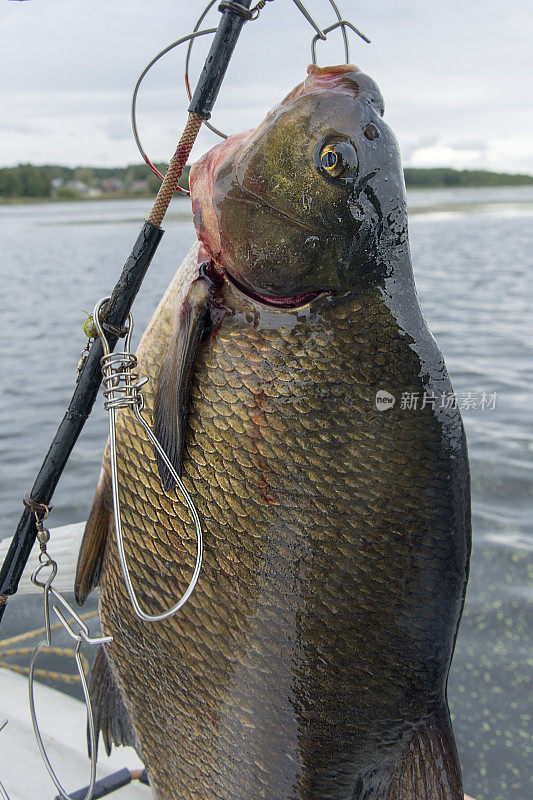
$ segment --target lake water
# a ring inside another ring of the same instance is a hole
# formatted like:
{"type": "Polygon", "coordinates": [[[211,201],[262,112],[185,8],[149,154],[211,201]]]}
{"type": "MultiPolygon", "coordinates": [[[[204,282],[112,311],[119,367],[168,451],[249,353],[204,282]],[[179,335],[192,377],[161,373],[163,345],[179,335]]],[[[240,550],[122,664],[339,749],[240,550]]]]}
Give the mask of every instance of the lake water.
{"type": "MultiPolygon", "coordinates": [[[[449,692],[466,791],[478,800],[527,800],[531,760],[530,715],[527,704],[532,592],[527,573],[531,566],[533,500],[533,395],[531,372],[533,360],[532,284],[533,274],[533,187],[410,191],[410,235],[416,279],[424,313],[445,357],[464,417],[471,461],[474,541],[467,601],[449,683],[449,692]]],[[[11,535],[22,510],[21,498],[31,485],[71,394],[78,358],[84,342],[81,326],[85,311],[91,311],[96,300],[111,290],[151,203],[143,200],[0,207],[0,271],[3,287],[0,297],[0,351],[2,374],[0,401],[0,495],[2,514],[0,539],[11,535]]],[[[97,403],[55,495],[51,527],[86,519],[96,484],[108,424],[101,402],[97,403]]],[[[166,233],[134,309],[138,338],[194,236],[187,201],[175,200],[165,221],[166,233]]],[[[0,638],[41,625],[39,600],[19,597],[9,602],[0,638]]]]}

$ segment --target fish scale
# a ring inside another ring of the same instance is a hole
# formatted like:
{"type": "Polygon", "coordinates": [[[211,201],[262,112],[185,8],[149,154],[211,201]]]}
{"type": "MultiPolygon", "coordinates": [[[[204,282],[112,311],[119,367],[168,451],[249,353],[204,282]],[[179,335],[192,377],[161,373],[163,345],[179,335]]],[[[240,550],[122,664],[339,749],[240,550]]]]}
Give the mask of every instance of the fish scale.
{"type": "MultiPolygon", "coordinates": [[[[236,310],[204,344],[194,381],[182,478],[200,513],[205,533],[204,565],[195,591],[181,613],[149,629],[133,614],[125,591],[113,537],[109,536],[100,583],[100,610],[104,632],[115,637],[108,650],[134,724],[157,798],[346,797],[355,769],[364,775],[368,746],[361,751],[360,742],[384,739],[386,751],[405,728],[405,718],[421,716],[414,697],[423,697],[423,716],[435,706],[433,665],[443,681],[452,641],[445,640],[439,660],[427,647],[427,630],[451,613],[447,596],[464,576],[455,573],[435,590],[433,571],[454,552],[449,535],[450,458],[443,452],[434,464],[434,454],[443,448],[441,426],[430,412],[377,411],[373,405],[375,390],[386,382],[399,392],[423,389],[419,360],[376,292],[364,306],[348,297],[323,310],[266,311],[228,287],[224,301],[236,310]],[[431,485],[442,504],[439,510],[420,501],[431,485]],[[367,345],[369,322],[380,317],[371,351],[367,345]],[[375,346],[385,348],[383,369],[372,356],[375,346]],[[427,444],[413,456],[411,443],[421,438],[427,444]],[[338,470],[331,458],[342,452],[338,470]],[[329,780],[334,789],[317,793],[329,780]],[[413,575],[413,561],[424,567],[413,575]],[[307,333],[321,324],[317,337],[307,333]]],[[[184,591],[194,565],[196,543],[188,511],[181,498],[162,489],[151,444],[129,411],[120,412],[117,429],[118,463],[126,551],[136,591],[144,607],[159,613],[184,591]]],[[[171,318],[195,254],[194,249],[172,285],[139,349],[139,372],[150,378],[145,394],[145,414],[150,421],[159,367],[166,350],[171,318]]]]}

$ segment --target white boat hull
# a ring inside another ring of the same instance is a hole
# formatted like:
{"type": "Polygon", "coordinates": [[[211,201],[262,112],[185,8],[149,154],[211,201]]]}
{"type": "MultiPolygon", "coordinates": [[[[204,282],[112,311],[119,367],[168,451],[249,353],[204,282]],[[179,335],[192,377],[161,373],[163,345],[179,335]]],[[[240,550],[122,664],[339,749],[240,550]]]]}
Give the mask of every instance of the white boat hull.
{"type": "MultiPolygon", "coordinates": [[[[54,582],[54,588],[61,592],[73,592],[78,555],[85,526],[85,521],[52,529],[48,546],[49,553],[58,565],[58,572],[54,582]]],[[[32,584],[30,580],[32,573],[38,565],[40,550],[37,542],[33,548],[19,585],[17,595],[38,593],[42,590],[32,584]]],[[[0,565],[2,564],[8,551],[11,539],[0,540],[0,565]]]]}
{"type": "MultiPolygon", "coordinates": [[[[0,722],[7,717],[9,723],[0,734],[0,779],[11,800],[53,800],[57,792],[42,761],[34,736],[28,704],[28,683],[26,678],[0,668],[0,722]]],[[[86,711],[83,703],[59,691],[40,684],[36,687],[36,709],[43,739],[51,761],[63,785],[69,792],[77,790],[88,784],[89,776],[89,763],[86,747],[86,711]]],[[[142,765],[133,748],[115,747],[108,758],[100,741],[97,774],[98,779],[125,767],[132,769],[142,769],[142,765]]],[[[135,781],[111,795],[118,800],[152,800],[150,788],[135,781]]]]}

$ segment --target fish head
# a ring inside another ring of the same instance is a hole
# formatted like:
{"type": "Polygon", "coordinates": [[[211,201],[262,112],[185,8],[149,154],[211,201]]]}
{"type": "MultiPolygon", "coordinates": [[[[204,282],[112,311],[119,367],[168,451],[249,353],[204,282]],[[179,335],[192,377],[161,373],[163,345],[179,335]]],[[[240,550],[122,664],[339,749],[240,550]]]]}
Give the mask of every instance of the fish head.
{"type": "Polygon", "coordinates": [[[388,262],[387,249],[402,245],[407,239],[405,188],[399,153],[394,135],[383,119],[384,106],[380,91],[372,79],[352,65],[322,68],[309,66],[307,78],[276,106],[256,129],[230,137],[202,157],[191,169],[190,179],[195,228],[209,255],[232,280],[243,290],[278,304],[298,304],[309,295],[350,290],[382,274],[388,262]]]}

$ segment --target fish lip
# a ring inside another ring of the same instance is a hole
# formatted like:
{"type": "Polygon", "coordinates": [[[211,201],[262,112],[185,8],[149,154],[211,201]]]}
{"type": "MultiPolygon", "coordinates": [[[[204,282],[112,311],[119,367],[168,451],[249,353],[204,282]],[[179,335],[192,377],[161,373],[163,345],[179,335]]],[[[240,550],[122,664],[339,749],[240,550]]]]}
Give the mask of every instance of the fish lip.
{"type": "Polygon", "coordinates": [[[226,267],[224,270],[224,276],[233,287],[239,292],[258,303],[272,310],[290,310],[304,307],[314,300],[320,297],[336,293],[331,291],[322,289],[314,290],[296,295],[281,297],[259,293],[248,287],[243,284],[230,274],[226,267]]]}

